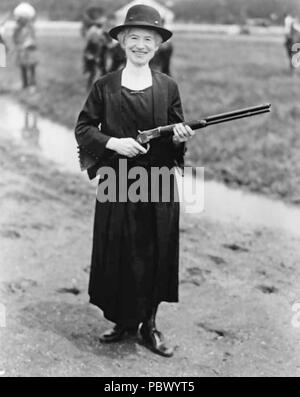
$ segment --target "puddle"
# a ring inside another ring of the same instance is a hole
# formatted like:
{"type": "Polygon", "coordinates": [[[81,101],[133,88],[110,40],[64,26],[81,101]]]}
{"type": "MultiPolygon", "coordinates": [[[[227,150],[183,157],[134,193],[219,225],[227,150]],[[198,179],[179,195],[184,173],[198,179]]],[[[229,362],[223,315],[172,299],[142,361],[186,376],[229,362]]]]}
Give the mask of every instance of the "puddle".
{"type": "Polygon", "coordinates": [[[180,196],[185,198],[190,203],[196,203],[185,206],[185,211],[191,214],[191,216],[205,218],[219,222],[231,222],[237,224],[247,224],[256,227],[267,227],[275,229],[281,229],[295,235],[300,236],[300,207],[286,204],[282,201],[269,198],[262,195],[247,192],[237,189],[232,189],[221,183],[213,181],[206,181],[197,185],[190,177],[184,183],[184,188],[180,187],[180,196]]]}
{"type": "Polygon", "coordinates": [[[246,192],[239,190],[231,189],[220,183],[212,181],[205,183],[204,215],[215,220],[224,221],[230,221],[237,224],[246,223],[256,226],[262,226],[282,229],[293,233],[300,236],[300,208],[293,205],[288,205],[278,200],[273,200],[263,196],[246,192]]]}
{"type": "Polygon", "coordinates": [[[4,97],[0,97],[1,130],[0,133],[2,135],[30,145],[40,151],[44,157],[57,163],[61,170],[72,172],[80,172],[76,144],[74,136],[70,130],[58,124],[52,122],[44,118],[39,117],[36,112],[25,109],[18,104],[4,97]]]}
{"type": "MultiPolygon", "coordinates": [[[[288,205],[278,200],[273,200],[263,196],[229,188],[220,183],[212,181],[206,181],[200,192],[204,199],[198,202],[198,209],[193,209],[191,216],[202,217],[216,221],[225,222],[233,222],[239,224],[247,224],[257,227],[267,227],[284,230],[300,237],[300,208],[292,205],[288,205]]],[[[80,174],[75,138],[72,131],[62,126],[40,117],[36,113],[24,110],[21,106],[4,97],[0,97],[1,130],[0,134],[36,148],[44,157],[55,162],[61,170],[80,174]]],[[[186,177],[188,184],[192,181],[186,177]]],[[[187,191],[192,192],[189,186],[187,191]]]]}

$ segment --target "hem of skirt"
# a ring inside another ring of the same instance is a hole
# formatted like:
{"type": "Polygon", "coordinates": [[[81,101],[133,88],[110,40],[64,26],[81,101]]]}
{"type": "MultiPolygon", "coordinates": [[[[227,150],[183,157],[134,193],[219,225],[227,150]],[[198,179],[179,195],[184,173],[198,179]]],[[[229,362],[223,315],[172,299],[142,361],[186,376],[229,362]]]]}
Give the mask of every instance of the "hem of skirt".
{"type": "MultiPolygon", "coordinates": [[[[105,305],[97,300],[90,298],[89,302],[99,308],[103,313],[104,318],[116,324],[120,324],[123,322],[118,321],[116,317],[112,315],[111,315],[106,311],[104,307],[105,305]]],[[[177,298],[175,299],[164,299],[160,300],[157,304],[164,303],[162,302],[169,303],[178,303],[179,301],[179,299],[177,298]]],[[[141,320],[136,320],[132,322],[128,322],[128,324],[121,324],[123,325],[130,326],[134,326],[140,324],[145,319],[139,319],[141,320]]]]}

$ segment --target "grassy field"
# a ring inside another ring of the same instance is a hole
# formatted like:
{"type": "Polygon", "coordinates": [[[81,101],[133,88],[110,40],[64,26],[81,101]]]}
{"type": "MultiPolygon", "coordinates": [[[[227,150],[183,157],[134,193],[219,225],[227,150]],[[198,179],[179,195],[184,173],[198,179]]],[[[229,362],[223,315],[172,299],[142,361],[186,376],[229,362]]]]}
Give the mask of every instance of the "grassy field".
{"type": "MultiPolygon", "coordinates": [[[[268,102],[272,103],[272,113],[252,119],[241,120],[225,125],[211,127],[198,133],[189,149],[187,162],[206,167],[206,175],[233,185],[238,185],[292,202],[300,203],[300,136],[299,132],[300,110],[300,69],[292,77],[289,73],[287,61],[282,43],[229,38],[204,38],[181,34],[174,38],[175,53],[172,66],[173,74],[179,84],[185,111],[186,119],[198,117],[268,102]]],[[[10,64],[8,68],[0,70],[0,93],[9,93],[38,108],[41,114],[72,128],[85,97],[85,83],[81,68],[82,43],[76,38],[40,38],[40,62],[38,71],[39,85],[39,92],[31,97],[17,91],[20,85],[18,71],[10,64]]]]}

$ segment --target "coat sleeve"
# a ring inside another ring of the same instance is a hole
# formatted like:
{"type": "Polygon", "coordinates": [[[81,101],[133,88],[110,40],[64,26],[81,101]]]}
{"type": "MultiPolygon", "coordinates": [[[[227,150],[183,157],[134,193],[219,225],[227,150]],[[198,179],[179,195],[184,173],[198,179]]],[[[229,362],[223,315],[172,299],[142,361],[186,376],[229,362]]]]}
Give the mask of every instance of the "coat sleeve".
{"type": "Polygon", "coordinates": [[[75,135],[78,145],[81,170],[86,170],[99,162],[104,157],[107,152],[106,145],[110,137],[102,132],[101,131],[101,124],[103,120],[103,98],[101,88],[95,83],[92,88],[90,93],[78,118],[75,128],[75,135]]]}
{"type": "MultiPolygon", "coordinates": [[[[172,86],[169,90],[169,97],[168,120],[168,124],[180,123],[184,121],[184,119],[182,107],[179,90],[177,84],[172,80],[172,86]]],[[[185,167],[184,166],[184,158],[186,150],[186,145],[183,143],[177,144],[173,143],[174,156],[176,164],[181,168],[185,167]]]]}

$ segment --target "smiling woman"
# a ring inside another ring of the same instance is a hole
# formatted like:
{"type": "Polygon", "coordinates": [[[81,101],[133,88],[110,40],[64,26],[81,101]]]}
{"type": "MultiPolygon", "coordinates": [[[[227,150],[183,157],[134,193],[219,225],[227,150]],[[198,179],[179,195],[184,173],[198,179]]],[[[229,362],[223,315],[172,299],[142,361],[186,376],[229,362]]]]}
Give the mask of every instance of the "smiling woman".
{"type": "Polygon", "coordinates": [[[118,39],[122,47],[125,51],[126,57],[128,61],[128,59],[134,64],[144,64],[149,62],[154,56],[159,47],[162,42],[162,37],[157,33],[153,31],[144,29],[136,28],[128,28],[118,34],[118,39]]]}
{"type": "MultiPolygon", "coordinates": [[[[96,202],[92,259],[89,288],[90,302],[102,309],[106,318],[115,323],[115,327],[99,337],[102,342],[114,342],[139,331],[142,339],[148,347],[156,353],[168,357],[173,356],[173,349],[167,346],[162,334],[156,328],[155,319],[158,306],[162,301],[178,302],[179,204],[174,198],[175,177],[170,185],[170,198],[167,203],[161,199],[152,202],[151,167],[166,167],[170,169],[175,165],[183,165],[185,148],[185,143],[194,133],[189,127],[182,124],[183,116],[179,92],[176,82],[166,75],[151,70],[149,64],[160,44],[170,38],[172,33],[163,27],[160,15],[154,8],[142,5],[130,7],[124,24],[113,28],[110,32],[111,37],[119,40],[126,53],[126,65],[124,69],[107,75],[98,80],[94,85],[84,107],[79,116],[75,132],[80,151],[82,169],[87,169],[90,178],[95,177],[97,171],[102,165],[111,167],[116,175],[114,179],[117,190],[125,179],[121,163],[127,162],[128,174],[135,167],[144,167],[145,178],[149,180],[148,199],[143,202],[130,201],[130,197],[118,201],[96,202]],[[149,152],[135,140],[139,131],[150,129],[157,125],[175,124],[173,137],[158,138],[150,147],[149,152]]],[[[101,174],[99,184],[108,182],[101,180],[101,174]]]]}

